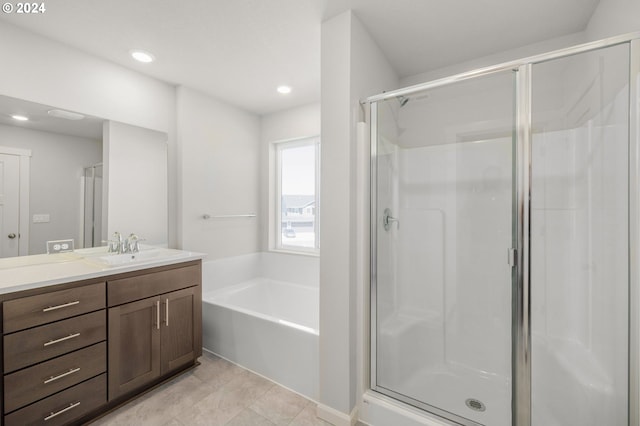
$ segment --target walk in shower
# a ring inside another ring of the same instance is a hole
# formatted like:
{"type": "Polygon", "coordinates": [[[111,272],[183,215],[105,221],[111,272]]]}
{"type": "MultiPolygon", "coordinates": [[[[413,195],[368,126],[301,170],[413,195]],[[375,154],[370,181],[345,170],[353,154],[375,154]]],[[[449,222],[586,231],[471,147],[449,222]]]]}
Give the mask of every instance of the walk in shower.
{"type": "Polygon", "coordinates": [[[638,146],[640,45],[636,35],[614,38],[427,83],[369,98],[371,117],[371,389],[457,424],[499,426],[638,425],[638,146]]]}

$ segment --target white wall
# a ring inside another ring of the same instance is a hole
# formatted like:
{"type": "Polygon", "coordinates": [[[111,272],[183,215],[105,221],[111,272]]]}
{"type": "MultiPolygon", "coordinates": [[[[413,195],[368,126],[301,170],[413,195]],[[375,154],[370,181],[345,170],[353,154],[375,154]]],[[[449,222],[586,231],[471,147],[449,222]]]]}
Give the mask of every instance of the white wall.
{"type": "Polygon", "coordinates": [[[0,94],[40,103],[168,133],[169,167],[169,186],[168,190],[170,231],[170,245],[175,245],[176,239],[177,189],[175,131],[175,88],[171,85],[136,72],[8,24],[0,21],[0,56],[3,60],[0,69],[0,94]]]}
{"type": "Polygon", "coordinates": [[[357,399],[357,367],[359,331],[364,330],[357,302],[356,227],[363,219],[356,216],[356,122],[361,120],[359,99],[396,87],[398,80],[391,66],[353,13],[348,11],[323,23],[321,50],[322,99],[321,210],[322,223],[320,236],[322,253],[320,264],[320,416],[345,425],[357,399]]]}
{"type": "Polygon", "coordinates": [[[318,136],[321,130],[321,123],[320,104],[316,103],[262,116],[261,123],[260,170],[260,205],[259,226],[261,250],[265,251],[274,246],[273,242],[269,242],[269,238],[273,233],[271,229],[276,207],[275,202],[274,174],[271,165],[274,160],[272,146],[274,142],[318,136]]]}
{"type": "Polygon", "coordinates": [[[626,33],[640,31],[640,3],[636,0],[600,0],[599,4],[593,14],[585,32],[585,34],[588,40],[595,40],[626,33]]]}
{"type": "Polygon", "coordinates": [[[106,197],[103,204],[103,236],[110,238],[116,230],[125,236],[134,232],[148,244],[167,246],[168,241],[167,224],[167,137],[165,133],[113,121],[105,121],[103,131],[104,193],[106,197]]]}
{"type": "Polygon", "coordinates": [[[207,253],[209,260],[251,253],[260,250],[258,218],[213,219],[203,220],[202,215],[206,213],[213,215],[259,214],[259,184],[260,120],[258,116],[228,105],[188,88],[179,87],[177,91],[177,127],[180,153],[181,181],[181,246],[196,251],[207,253]]]}
{"type": "Polygon", "coordinates": [[[406,77],[401,80],[400,87],[404,87],[429,81],[484,67],[495,65],[502,63],[552,51],[568,47],[586,42],[586,37],[584,32],[578,32],[565,36],[551,39],[483,57],[478,58],[449,66],[406,77]]]}
{"type": "Polygon", "coordinates": [[[0,145],[31,150],[30,167],[30,211],[29,254],[46,253],[46,241],[74,238],[76,247],[80,247],[83,241],[81,237],[82,207],[82,177],[84,168],[102,161],[102,141],[5,125],[0,125],[0,145]],[[33,214],[50,214],[50,223],[31,223],[33,214]]]}
{"type": "Polygon", "coordinates": [[[565,36],[551,39],[468,61],[402,78],[400,88],[453,75],[475,69],[552,51],[587,42],[627,33],[640,31],[640,2],[633,0],[600,0],[586,28],[582,31],[565,36]]]}

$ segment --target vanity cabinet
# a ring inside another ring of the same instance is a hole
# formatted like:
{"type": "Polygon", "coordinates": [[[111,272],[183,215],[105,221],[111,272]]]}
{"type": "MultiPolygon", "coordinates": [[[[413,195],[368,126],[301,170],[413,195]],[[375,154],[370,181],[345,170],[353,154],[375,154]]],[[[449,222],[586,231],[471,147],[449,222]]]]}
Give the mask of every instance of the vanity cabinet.
{"type": "Polygon", "coordinates": [[[199,265],[141,276],[122,279],[108,282],[110,306],[108,310],[109,338],[109,400],[115,399],[139,388],[163,376],[192,363],[201,353],[201,309],[200,272],[199,265]],[[134,300],[141,297],[146,297],[140,300],[134,300]]]}
{"type": "Polygon", "coordinates": [[[156,318],[159,314],[158,299],[149,298],[115,307],[109,309],[109,364],[110,368],[109,381],[109,399],[112,400],[155,380],[160,376],[160,355],[158,349],[160,342],[159,322],[156,318]]]}
{"type": "Polygon", "coordinates": [[[106,383],[106,306],[104,281],[62,290],[16,298],[3,302],[3,401],[4,425],[46,424],[60,425],[75,420],[107,403],[106,386],[98,386],[106,383]],[[96,391],[90,395],[86,393],[87,385],[96,391]]]}
{"type": "Polygon", "coordinates": [[[161,344],[160,348],[161,374],[169,373],[182,367],[201,355],[202,345],[198,338],[201,334],[201,297],[197,292],[195,287],[169,293],[161,297],[161,308],[163,315],[161,327],[161,344]]]}
{"type": "Polygon", "coordinates": [[[197,260],[138,271],[108,275],[100,279],[94,279],[0,295],[2,314],[2,373],[0,407],[4,426],[33,424],[60,425],[83,423],[113,408],[173,375],[194,365],[202,352],[201,331],[201,260],[197,260]]]}

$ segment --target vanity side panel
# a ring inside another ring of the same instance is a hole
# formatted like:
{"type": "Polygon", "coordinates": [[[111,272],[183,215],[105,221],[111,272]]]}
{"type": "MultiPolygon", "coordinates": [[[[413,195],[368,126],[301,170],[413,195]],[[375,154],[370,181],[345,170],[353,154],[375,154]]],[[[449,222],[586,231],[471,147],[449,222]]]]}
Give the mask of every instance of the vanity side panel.
{"type": "MultiPolygon", "coordinates": [[[[0,368],[2,380],[0,380],[0,414],[2,414],[0,424],[3,426],[5,425],[4,412],[4,398],[5,392],[4,379],[4,375],[5,371],[4,362],[0,362],[0,368]]],[[[0,354],[2,355],[2,359],[4,359],[4,339],[0,337],[0,354]]],[[[4,307],[4,303],[0,303],[0,318],[2,318],[4,307]]]]}
{"type": "MultiPolygon", "coordinates": [[[[196,359],[202,356],[203,345],[202,342],[202,330],[203,326],[202,317],[202,284],[200,283],[195,290],[194,322],[195,344],[195,355],[196,359]]],[[[199,276],[202,277],[202,271],[201,273],[202,264],[200,261],[198,265],[199,271],[199,276]]]]}

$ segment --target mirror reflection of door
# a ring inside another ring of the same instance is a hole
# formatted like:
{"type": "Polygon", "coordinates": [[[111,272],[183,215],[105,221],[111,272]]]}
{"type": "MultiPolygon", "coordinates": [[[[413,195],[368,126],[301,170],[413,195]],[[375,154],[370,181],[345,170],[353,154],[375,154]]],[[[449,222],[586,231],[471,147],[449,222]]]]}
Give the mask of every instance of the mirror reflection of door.
{"type": "Polygon", "coordinates": [[[0,258],[18,256],[19,252],[19,190],[20,157],[16,155],[0,154],[0,258]]]}

